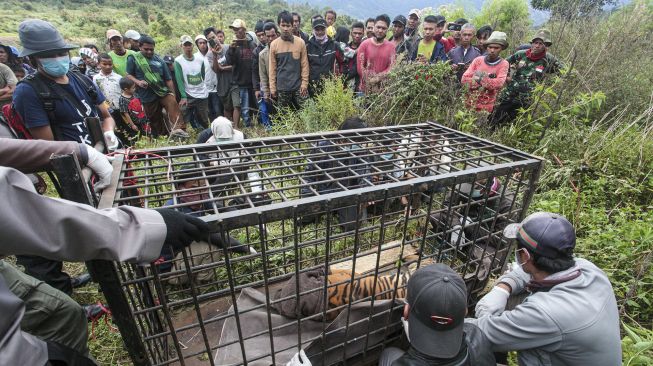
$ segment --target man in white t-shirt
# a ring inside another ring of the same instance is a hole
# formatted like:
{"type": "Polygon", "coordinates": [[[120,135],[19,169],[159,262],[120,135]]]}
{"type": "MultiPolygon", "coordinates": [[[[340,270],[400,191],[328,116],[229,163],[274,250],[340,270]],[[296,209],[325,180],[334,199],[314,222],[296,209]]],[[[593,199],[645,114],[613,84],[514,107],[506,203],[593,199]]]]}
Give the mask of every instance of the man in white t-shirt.
{"type": "Polygon", "coordinates": [[[176,58],[174,63],[175,75],[181,99],[179,102],[179,106],[182,111],[184,120],[191,123],[194,129],[203,129],[207,128],[209,124],[208,109],[208,90],[205,83],[205,58],[197,56],[193,54],[193,41],[190,36],[185,35],[180,38],[180,43],[182,50],[182,54],[176,58]]]}
{"type": "Polygon", "coordinates": [[[195,44],[199,50],[194,54],[196,58],[201,56],[204,60],[205,77],[204,82],[208,92],[208,110],[210,120],[213,120],[221,115],[222,107],[220,103],[220,99],[217,92],[217,75],[213,68],[213,64],[216,60],[213,49],[210,47],[209,42],[205,35],[200,34],[195,37],[195,44]]]}

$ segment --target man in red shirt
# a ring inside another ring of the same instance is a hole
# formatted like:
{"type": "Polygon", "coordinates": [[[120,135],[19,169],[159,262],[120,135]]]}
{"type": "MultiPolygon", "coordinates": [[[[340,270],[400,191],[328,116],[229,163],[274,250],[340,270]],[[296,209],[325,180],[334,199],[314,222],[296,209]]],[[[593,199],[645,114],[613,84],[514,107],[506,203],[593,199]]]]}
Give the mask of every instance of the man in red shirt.
{"type": "Polygon", "coordinates": [[[390,25],[390,19],[388,15],[384,14],[376,16],[374,30],[374,37],[366,39],[360,46],[357,52],[357,70],[360,77],[360,90],[366,94],[377,87],[390,70],[396,57],[394,44],[386,39],[387,35],[387,31],[390,25]]]}

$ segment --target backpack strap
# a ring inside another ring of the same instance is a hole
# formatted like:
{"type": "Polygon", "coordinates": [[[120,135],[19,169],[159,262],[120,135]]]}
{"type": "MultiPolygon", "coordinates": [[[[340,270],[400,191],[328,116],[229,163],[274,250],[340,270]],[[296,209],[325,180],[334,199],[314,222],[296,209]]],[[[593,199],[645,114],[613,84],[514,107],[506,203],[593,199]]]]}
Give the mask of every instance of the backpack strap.
{"type": "Polygon", "coordinates": [[[27,76],[18,83],[24,82],[32,86],[43,106],[44,110],[47,114],[51,129],[55,140],[59,140],[60,134],[56,122],[55,112],[56,100],[61,99],[61,98],[57,93],[53,92],[48,81],[38,73],[34,73],[27,76]]]}
{"type": "Polygon", "coordinates": [[[98,105],[99,95],[94,85],[92,80],[90,78],[78,71],[72,70],[68,75],[73,77],[84,86],[84,89],[91,99],[93,106],[98,105]]]}

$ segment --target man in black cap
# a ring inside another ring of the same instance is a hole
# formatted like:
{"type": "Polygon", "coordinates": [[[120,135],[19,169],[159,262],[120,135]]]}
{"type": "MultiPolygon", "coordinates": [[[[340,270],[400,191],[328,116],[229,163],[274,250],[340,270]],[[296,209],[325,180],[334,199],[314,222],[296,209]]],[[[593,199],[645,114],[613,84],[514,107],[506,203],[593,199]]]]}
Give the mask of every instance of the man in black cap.
{"type": "Polygon", "coordinates": [[[309,95],[313,97],[321,92],[323,80],[334,74],[336,70],[341,70],[339,65],[344,62],[342,54],[333,39],[328,36],[326,32],[327,28],[327,21],[321,18],[318,18],[313,21],[313,34],[306,46],[309,65],[309,95]]]}
{"type": "Polygon", "coordinates": [[[407,21],[407,19],[403,15],[399,15],[394,18],[392,23],[393,27],[393,34],[391,40],[395,45],[395,50],[397,55],[404,53],[410,55],[412,50],[411,49],[411,45],[406,38],[404,33],[407,21]]]}
{"type": "Polygon", "coordinates": [[[440,263],[419,268],[409,280],[407,286],[407,303],[404,307],[403,317],[404,329],[411,345],[407,352],[393,347],[386,349],[382,354],[378,365],[387,366],[422,365],[475,366],[496,365],[489,341],[477,327],[464,321],[467,310],[467,296],[465,284],[459,275],[446,265],[440,263]]]}
{"type": "Polygon", "coordinates": [[[517,240],[516,262],[511,271],[500,277],[498,283],[476,306],[476,319],[469,320],[481,329],[492,344],[493,350],[497,352],[518,351],[519,365],[621,365],[620,321],[615,295],[606,274],[589,261],[574,257],[576,238],[575,231],[571,223],[563,217],[554,213],[538,212],[529,216],[520,223],[508,225],[504,230],[504,237],[517,240]],[[505,310],[509,296],[522,294],[526,291],[530,294],[512,310],[505,310]]]}

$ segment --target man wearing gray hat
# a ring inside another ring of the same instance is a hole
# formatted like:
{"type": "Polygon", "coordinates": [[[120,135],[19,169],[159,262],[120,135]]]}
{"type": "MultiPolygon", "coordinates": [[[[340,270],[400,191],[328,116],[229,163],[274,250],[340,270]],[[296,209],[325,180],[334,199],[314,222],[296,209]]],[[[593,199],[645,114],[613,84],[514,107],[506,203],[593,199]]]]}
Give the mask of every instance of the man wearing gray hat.
{"type": "Polygon", "coordinates": [[[458,274],[446,265],[440,263],[426,266],[417,270],[409,280],[407,286],[407,296],[402,319],[406,335],[410,343],[410,349],[406,352],[394,347],[386,349],[382,354],[378,365],[387,366],[406,366],[410,365],[429,366],[436,365],[459,366],[495,366],[496,362],[488,340],[476,326],[464,322],[467,309],[467,290],[464,282],[458,274]]]}
{"type": "Polygon", "coordinates": [[[517,240],[517,249],[512,270],[499,278],[498,283],[476,306],[476,319],[468,320],[480,328],[492,344],[494,352],[518,351],[518,365],[586,365],[609,366],[621,364],[621,351],[619,314],[613,289],[605,273],[589,261],[573,257],[576,240],[575,231],[571,223],[563,217],[553,213],[539,212],[530,215],[520,223],[508,225],[504,230],[504,237],[517,240]],[[517,295],[528,292],[524,301],[512,310],[505,310],[510,295],[517,295]]]}

